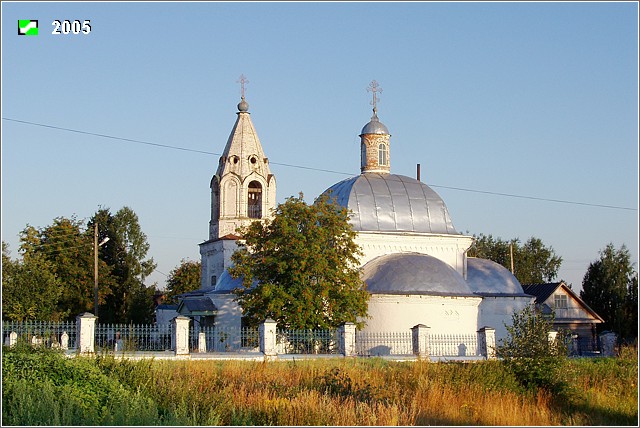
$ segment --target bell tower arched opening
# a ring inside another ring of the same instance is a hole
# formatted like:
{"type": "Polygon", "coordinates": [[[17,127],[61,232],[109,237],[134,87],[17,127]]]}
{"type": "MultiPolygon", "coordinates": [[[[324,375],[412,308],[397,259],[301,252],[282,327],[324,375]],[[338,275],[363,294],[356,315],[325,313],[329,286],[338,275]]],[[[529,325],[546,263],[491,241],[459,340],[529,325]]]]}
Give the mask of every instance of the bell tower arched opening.
{"type": "Polygon", "coordinates": [[[262,185],[257,181],[253,181],[249,183],[248,190],[248,201],[247,214],[249,218],[253,218],[258,219],[262,218],[262,185]]]}

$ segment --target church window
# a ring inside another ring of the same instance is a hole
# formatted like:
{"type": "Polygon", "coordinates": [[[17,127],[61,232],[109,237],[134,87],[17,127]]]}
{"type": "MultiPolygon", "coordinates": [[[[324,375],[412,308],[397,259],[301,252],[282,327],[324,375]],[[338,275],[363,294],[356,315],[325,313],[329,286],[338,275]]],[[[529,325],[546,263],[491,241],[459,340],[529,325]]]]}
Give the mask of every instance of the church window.
{"type": "Polygon", "coordinates": [[[257,158],[253,156],[250,159],[251,164],[256,164],[257,162],[257,158]]]}
{"type": "Polygon", "coordinates": [[[214,286],[215,287],[217,280],[217,279],[216,275],[212,275],[211,278],[211,286],[214,286]]]}
{"type": "Polygon", "coordinates": [[[379,150],[379,165],[382,166],[388,166],[389,160],[389,154],[387,145],[383,143],[381,143],[378,148],[379,150]]]}
{"type": "Polygon", "coordinates": [[[568,306],[567,295],[556,295],[554,299],[555,307],[555,308],[560,309],[566,309],[568,306]]]}
{"type": "Polygon", "coordinates": [[[260,183],[256,181],[252,181],[249,185],[248,192],[248,212],[247,214],[249,218],[255,218],[257,219],[262,218],[262,187],[260,183]]]}

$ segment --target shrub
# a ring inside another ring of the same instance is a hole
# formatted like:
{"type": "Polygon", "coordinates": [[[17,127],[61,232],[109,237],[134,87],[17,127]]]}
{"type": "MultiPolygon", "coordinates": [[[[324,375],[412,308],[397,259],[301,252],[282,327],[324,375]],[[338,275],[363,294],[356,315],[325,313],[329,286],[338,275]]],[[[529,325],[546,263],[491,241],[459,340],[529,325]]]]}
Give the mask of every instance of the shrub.
{"type": "Polygon", "coordinates": [[[554,318],[553,314],[549,315],[543,314],[532,306],[528,306],[512,315],[512,325],[506,326],[508,334],[506,338],[501,341],[497,348],[497,354],[503,361],[508,370],[512,372],[522,387],[527,390],[534,392],[539,389],[543,389],[554,394],[559,395],[567,392],[567,383],[561,374],[561,368],[566,359],[567,351],[563,334],[559,333],[554,341],[549,339],[549,333],[552,329],[554,318]]]}

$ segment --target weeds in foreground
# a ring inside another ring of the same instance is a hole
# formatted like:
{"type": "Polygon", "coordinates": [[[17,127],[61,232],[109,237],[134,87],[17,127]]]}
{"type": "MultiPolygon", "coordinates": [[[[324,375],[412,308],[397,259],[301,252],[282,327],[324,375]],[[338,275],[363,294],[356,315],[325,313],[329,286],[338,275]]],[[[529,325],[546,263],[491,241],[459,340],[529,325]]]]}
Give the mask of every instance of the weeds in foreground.
{"type": "Polygon", "coordinates": [[[376,358],[284,361],[270,363],[229,361],[128,361],[106,356],[95,358],[67,358],[55,352],[38,350],[20,351],[5,348],[3,354],[3,425],[637,425],[637,353],[628,352],[618,358],[566,360],[562,369],[567,373],[572,394],[568,400],[560,401],[545,390],[525,391],[511,372],[499,361],[463,363],[394,362],[376,358]]]}

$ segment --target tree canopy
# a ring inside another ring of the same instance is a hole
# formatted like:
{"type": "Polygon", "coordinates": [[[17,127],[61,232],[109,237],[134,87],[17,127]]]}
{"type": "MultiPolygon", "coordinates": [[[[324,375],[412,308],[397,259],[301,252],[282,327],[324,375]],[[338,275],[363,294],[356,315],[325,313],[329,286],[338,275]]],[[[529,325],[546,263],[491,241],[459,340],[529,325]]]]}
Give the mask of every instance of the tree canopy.
{"type": "Polygon", "coordinates": [[[167,303],[178,303],[177,295],[190,291],[199,289],[201,286],[201,262],[182,259],[180,265],[173,269],[169,274],[167,281],[167,292],[165,296],[167,303]]]}
{"type": "Polygon", "coordinates": [[[600,253],[600,258],[590,264],[584,277],[580,297],[606,321],[599,326],[599,330],[610,330],[614,331],[627,340],[633,340],[637,338],[638,328],[638,320],[637,316],[638,306],[638,275],[633,266],[629,250],[623,245],[617,250],[611,242],[600,253]]]}
{"type": "MultiPolygon", "coordinates": [[[[107,295],[99,307],[99,317],[102,322],[133,322],[138,323],[151,322],[154,316],[153,297],[155,293],[155,286],[147,287],[144,283],[145,279],[152,273],[156,266],[152,258],[146,259],[149,248],[146,235],[142,231],[137,215],[131,208],[124,206],[113,215],[108,208],[103,208],[97,211],[89,221],[87,227],[88,231],[93,231],[94,223],[98,223],[98,242],[108,237],[110,239],[99,249],[99,258],[107,263],[112,268],[112,276],[115,281],[111,293],[107,295]]],[[[100,289],[103,283],[100,279],[100,289]]]]}
{"type": "Polygon", "coordinates": [[[358,318],[366,316],[369,296],[359,275],[358,260],[361,250],[354,241],[356,235],[348,219],[348,210],[330,202],[326,196],[319,197],[313,205],[306,204],[301,193],[298,198],[292,197],[277,206],[273,218],[260,222],[254,222],[240,230],[242,238],[240,248],[231,256],[235,266],[228,270],[234,278],[243,278],[243,287],[236,290],[236,295],[248,325],[256,325],[268,318],[275,320],[280,328],[312,329],[336,327],[345,322],[359,323],[358,318]]]}
{"type": "Polygon", "coordinates": [[[129,207],[123,207],[113,216],[108,209],[99,209],[85,228],[84,222],[74,218],[57,217],[51,225],[40,228],[27,225],[20,235],[20,250],[23,260],[11,260],[3,242],[3,308],[13,308],[3,311],[3,317],[13,319],[71,319],[83,312],[94,312],[94,223],[98,223],[99,241],[109,236],[109,241],[98,250],[98,289],[99,317],[101,322],[151,322],[153,318],[153,296],[156,288],[144,286],[144,279],[156,268],[153,259],[145,259],[149,246],[138,222],[137,216],[129,207]]]}
{"type": "Polygon", "coordinates": [[[17,321],[46,319],[56,321],[63,319],[68,315],[67,311],[62,311],[58,305],[63,289],[59,280],[53,272],[51,264],[40,254],[28,255],[21,260],[10,260],[7,244],[2,241],[2,309],[4,318],[17,321]]]}
{"type": "Polygon", "coordinates": [[[550,282],[555,279],[562,262],[562,258],[556,255],[552,247],[546,247],[540,239],[531,236],[523,245],[518,238],[507,241],[487,235],[474,236],[475,242],[468,252],[468,256],[489,259],[511,270],[511,246],[513,246],[513,255],[514,275],[521,284],[532,284],[550,282]]]}

